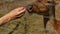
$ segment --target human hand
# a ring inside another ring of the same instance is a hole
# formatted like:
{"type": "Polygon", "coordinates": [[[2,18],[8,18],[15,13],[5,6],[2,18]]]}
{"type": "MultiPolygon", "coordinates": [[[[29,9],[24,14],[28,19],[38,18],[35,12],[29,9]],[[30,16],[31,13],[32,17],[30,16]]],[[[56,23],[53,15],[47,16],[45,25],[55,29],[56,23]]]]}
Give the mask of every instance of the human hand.
{"type": "Polygon", "coordinates": [[[20,17],[24,15],[22,14],[24,14],[26,9],[24,7],[20,7],[18,8],[17,8],[8,13],[8,17],[11,17],[13,19],[19,18],[20,17]]]}
{"type": "Polygon", "coordinates": [[[4,24],[13,19],[17,19],[17,18],[22,16],[25,12],[26,9],[24,7],[21,7],[17,8],[13,10],[7,14],[0,18],[0,25],[4,24]]]}

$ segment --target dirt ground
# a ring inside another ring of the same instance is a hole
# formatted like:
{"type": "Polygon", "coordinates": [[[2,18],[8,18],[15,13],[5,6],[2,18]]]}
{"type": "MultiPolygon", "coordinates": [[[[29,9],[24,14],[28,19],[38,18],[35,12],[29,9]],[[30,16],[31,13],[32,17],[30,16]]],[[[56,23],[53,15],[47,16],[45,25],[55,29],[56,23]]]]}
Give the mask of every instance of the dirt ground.
{"type": "MultiPolygon", "coordinates": [[[[27,11],[23,17],[19,18],[20,19],[13,20],[1,26],[0,26],[0,34],[11,34],[10,32],[12,32],[12,34],[46,34],[44,30],[44,25],[43,25],[43,16],[42,15],[38,15],[38,14],[32,14],[31,16],[27,11]],[[15,30],[12,29],[16,28],[15,30]],[[12,31],[13,31],[13,32],[12,31]]],[[[0,0],[0,17],[1,17],[7,13],[14,9],[21,6],[25,6],[35,1],[35,0],[0,0]]],[[[47,28],[48,30],[53,29],[53,27],[51,27],[53,23],[52,22],[50,22],[51,20],[48,22],[47,28]]]]}

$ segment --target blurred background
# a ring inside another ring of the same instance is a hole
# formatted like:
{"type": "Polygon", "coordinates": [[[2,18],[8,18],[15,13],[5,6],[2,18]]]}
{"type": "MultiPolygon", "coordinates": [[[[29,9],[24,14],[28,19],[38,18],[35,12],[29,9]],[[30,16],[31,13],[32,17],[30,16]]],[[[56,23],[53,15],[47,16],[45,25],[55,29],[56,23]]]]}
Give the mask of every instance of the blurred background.
{"type": "MultiPolygon", "coordinates": [[[[44,30],[44,26],[43,23],[44,25],[43,20],[43,15],[33,14],[32,15],[27,12],[26,12],[24,16],[18,19],[14,20],[11,21],[1,26],[0,27],[0,34],[46,34],[44,30]]],[[[37,0],[0,0],[0,17],[4,16],[6,14],[12,10],[16,8],[21,6],[25,6],[37,0]]],[[[52,20],[48,21],[47,28],[49,30],[53,29],[52,22],[50,21],[52,20]]]]}

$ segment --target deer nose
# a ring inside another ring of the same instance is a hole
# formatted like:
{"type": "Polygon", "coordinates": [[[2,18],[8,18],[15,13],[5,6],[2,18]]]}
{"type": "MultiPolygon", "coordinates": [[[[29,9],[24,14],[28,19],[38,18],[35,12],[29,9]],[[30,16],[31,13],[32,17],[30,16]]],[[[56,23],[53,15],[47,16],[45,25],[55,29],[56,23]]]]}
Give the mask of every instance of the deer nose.
{"type": "Polygon", "coordinates": [[[30,13],[32,10],[33,6],[31,5],[27,5],[29,6],[26,6],[27,11],[30,13]]]}

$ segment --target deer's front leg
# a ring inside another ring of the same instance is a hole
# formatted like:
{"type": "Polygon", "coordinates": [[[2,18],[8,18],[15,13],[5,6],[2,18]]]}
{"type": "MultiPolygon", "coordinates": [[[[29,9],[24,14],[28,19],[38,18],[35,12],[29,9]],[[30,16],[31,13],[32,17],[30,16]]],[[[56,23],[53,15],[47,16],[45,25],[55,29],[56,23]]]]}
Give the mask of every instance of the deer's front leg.
{"type": "Polygon", "coordinates": [[[60,34],[60,21],[56,20],[55,19],[54,26],[54,27],[56,31],[53,32],[53,34],[60,34]]]}

